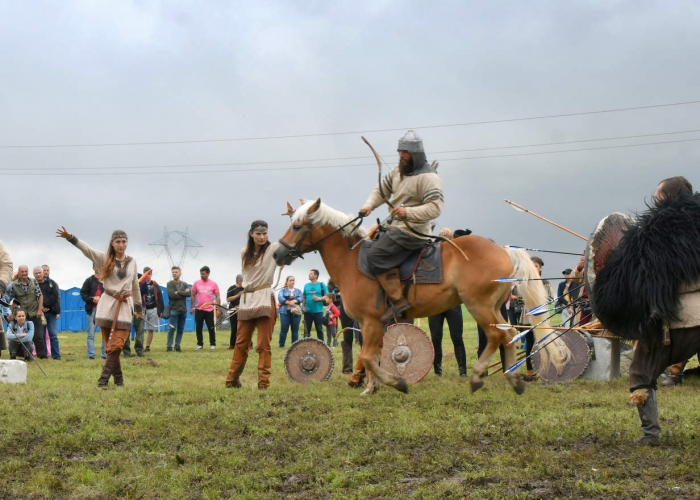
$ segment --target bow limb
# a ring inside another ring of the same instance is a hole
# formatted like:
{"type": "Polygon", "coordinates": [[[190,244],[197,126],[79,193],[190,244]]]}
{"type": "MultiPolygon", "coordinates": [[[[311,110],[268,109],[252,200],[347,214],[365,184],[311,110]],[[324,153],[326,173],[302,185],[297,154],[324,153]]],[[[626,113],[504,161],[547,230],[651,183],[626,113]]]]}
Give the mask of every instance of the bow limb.
{"type": "Polygon", "coordinates": [[[395,207],[389,200],[386,196],[383,190],[382,183],[382,161],[379,155],[367,139],[363,136],[360,137],[370,149],[375,157],[378,167],[378,171],[379,181],[378,185],[379,191],[381,196],[389,207],[393,209],[395,207]]]}

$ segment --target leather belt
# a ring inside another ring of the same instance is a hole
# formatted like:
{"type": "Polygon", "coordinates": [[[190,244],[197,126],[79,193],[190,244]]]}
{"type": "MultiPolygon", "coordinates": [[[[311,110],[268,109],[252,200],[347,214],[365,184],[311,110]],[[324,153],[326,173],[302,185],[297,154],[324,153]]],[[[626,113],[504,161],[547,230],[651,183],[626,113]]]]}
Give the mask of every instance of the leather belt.
{"type": "Polygon", "coordinates": [[[117,308],[113,319],[112,326],[112,331],[114,331],[116,327],[117,322],[120,310],[123,303],[127,302],[127,299],[131,297],[131,294],[120,295],[116,295],[106,290],[103,292],[108,295],[117,301],[117,308]]]}

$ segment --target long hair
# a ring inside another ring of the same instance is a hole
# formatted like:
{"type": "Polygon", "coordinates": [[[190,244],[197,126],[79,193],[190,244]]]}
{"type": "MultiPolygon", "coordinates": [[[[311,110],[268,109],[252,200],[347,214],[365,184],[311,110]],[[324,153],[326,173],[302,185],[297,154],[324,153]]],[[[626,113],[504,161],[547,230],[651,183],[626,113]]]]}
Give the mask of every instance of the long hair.
{"type": "Polygon", "coordinates": [[[108,248],[107,253],[107,258],[104,265],[99,271],[100,279],[103,280],[107,278],[113,271],[115,266],[116,252],[112,244],[113,241],[119,238],[124,238],[128,240],[127,234],[122,230],[115,230],[112,234],[108,248]]]}
{"type": "Polygon", "coordinates": [[[261,248],[259,254],[256,254],[255,249],[255,243],[252,234],[255,228],[261,227],[268,228],[268,224],[262,220],[256,220],[251,225],[248,235],[247,243],[242,262],[242,268],[244,270],[255,265],[256,262],[264,256],[265,252],[270,245],[269,239],[261,248]]]}

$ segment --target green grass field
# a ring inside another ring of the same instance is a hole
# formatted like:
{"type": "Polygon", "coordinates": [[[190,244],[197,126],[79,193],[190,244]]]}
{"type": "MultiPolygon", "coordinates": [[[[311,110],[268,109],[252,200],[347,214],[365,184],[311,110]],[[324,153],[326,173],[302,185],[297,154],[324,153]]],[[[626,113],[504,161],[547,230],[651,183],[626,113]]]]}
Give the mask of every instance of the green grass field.
{"type": "MultiPolygon", "coordinates": [[[[86,359],[84,334],[63,333],[60,337],[63,361],[43,361],[48,380],[30,363],[27,385],[0,385],[0,498],[142,499],[161,498],[306,498],[700,498],[698,383],[690,380],[683,387],[659,391],[663,447],[639,450],[631,441],[640,434],[636,410],[627,405],[627,378],[610,383],[577,381],[558,385],[532,382],[524,396],[516,396],[501,376],[490,376],[482,390],[470,395],[467,379],[459,378],[447,332],[445,336],[444,377],[428,376],[406,395],[384,387],[376,396],[364,397],[346,385],[348,377],[340,373],[340,348],[335,349],[336,369],[329,382],[303,386],[288,381],[283,366],[283,350],[273,346],[272,387],[267,391],[256,390],[256,353],[251,356],[240,391],[223,387],[232,352],[222,348],[195,352],[194,333],[185,333],[184,353],[165,353],[165,333],[157,333],[150,356],[123,359],[126,388],[97,389],[96,382],[103,363],[86,359]]],[[[471,368],[477,346],[473,322],[468,321],[465,337],[471,368]]],[[[219,332],[219,346],[227,344],[227,332],[219,332]]]]}

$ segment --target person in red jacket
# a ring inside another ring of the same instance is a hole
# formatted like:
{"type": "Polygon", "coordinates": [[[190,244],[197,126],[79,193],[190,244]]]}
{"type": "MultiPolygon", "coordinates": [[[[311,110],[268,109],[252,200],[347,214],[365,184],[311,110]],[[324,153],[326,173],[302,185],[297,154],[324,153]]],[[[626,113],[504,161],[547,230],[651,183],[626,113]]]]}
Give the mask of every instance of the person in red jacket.
{"type": "Polygon", "coordinates": [[[334,303],[336,297],[334,293],[329,293],[324,296],[324,301],[327,307],[326,314],[326,318],[325,322],[327,327],[327,346],[337,347],[337,339],[336,341],[338,319],[340,315],[340,311],[334,303]]]}

